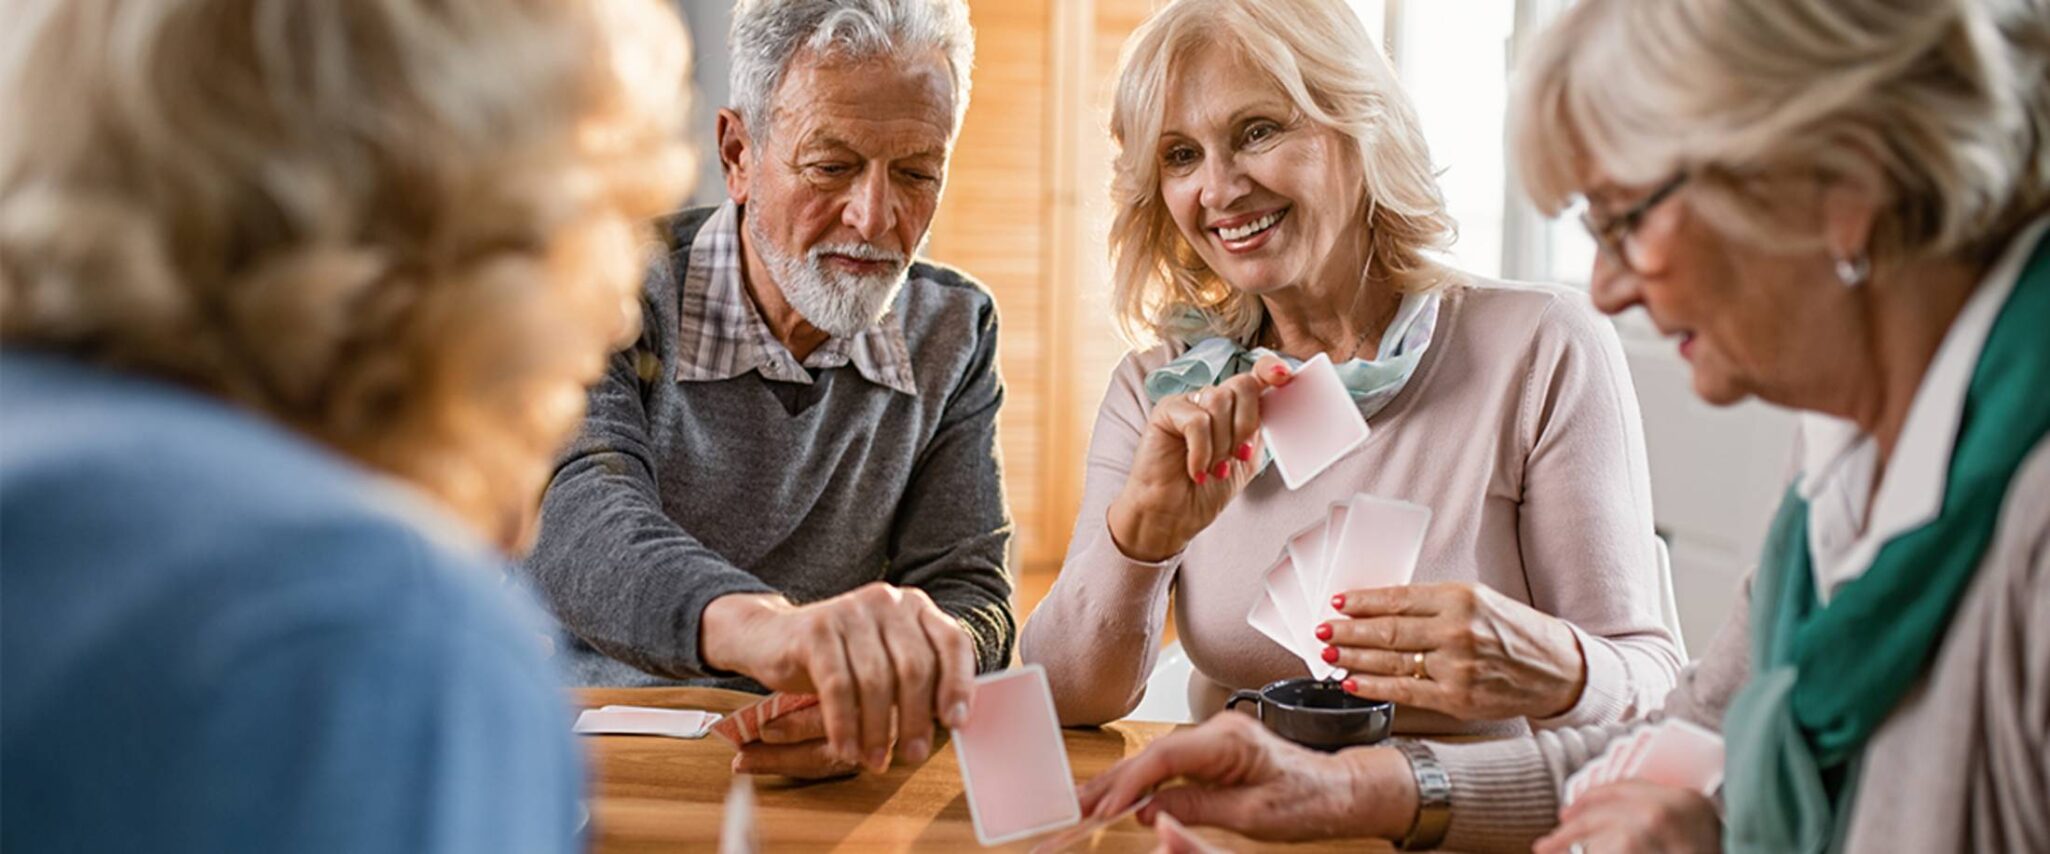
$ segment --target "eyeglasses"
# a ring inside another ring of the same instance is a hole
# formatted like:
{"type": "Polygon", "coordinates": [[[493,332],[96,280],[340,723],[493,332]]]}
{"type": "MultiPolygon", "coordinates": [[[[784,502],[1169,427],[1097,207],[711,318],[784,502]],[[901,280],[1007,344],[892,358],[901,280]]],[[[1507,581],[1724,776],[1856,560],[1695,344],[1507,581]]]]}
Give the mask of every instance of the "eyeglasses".
{"type": "Polygon", "coordinates": [[[1579,219],[1605,255],[1631,272],[1638,273],[1630,259],[1627,244],[1634,232],[1649,213],[1678,190],[1690,177],[1684,170],[1666,181],[1649,195],[1619,215],[1604,222],[1597,220],[1591,205],[1582,211],[1579,219]]]}

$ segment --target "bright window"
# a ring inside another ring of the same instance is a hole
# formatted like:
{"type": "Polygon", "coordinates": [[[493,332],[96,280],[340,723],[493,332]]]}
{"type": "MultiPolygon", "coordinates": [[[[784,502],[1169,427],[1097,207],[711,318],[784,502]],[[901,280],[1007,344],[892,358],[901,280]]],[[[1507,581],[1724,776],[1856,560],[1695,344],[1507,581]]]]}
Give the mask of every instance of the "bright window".
{"type": "MultiPolygon", "coordinates": [[[[1347,0],[1371,32],[1380,37],[1419,116],[1451,215],[1459,225],[1459,238],[1448,255],[1453,265],[1478,275],[1584,283],[1593,252],[1591,242],[1574,223],[1541,222],[1509,178],[1504,134],[1513,41],[1519,18],[1519,0],[1461,0],[1455,3],[1394,0],[1347,0]]],[[[1544,19],[1565,3],[1556,0],[1524,0],[1523,15],[1544,19]]]]}

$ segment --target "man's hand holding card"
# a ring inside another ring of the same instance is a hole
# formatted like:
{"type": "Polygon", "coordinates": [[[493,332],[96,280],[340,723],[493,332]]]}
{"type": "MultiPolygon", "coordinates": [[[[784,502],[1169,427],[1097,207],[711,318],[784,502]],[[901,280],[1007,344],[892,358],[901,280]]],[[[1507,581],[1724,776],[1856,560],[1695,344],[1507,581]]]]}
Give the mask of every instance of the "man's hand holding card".
{"type": "Polygon", "coordinates": [[[737,769],[799,777],[836,776],[860,767],[881,773],[899,752],[907,761],[922,762],[932,751],[936,720],[953,726],[965,719],[976,671],[972,643],[957,621],[939,609],[921,590],[876,583],[821,602],[800,606],[774,595],[736,594],[717,598],[705,610],[701,626],[703,658],[710,667],[745,674],[775,691],[793,695],[816,695],[816,706],[777,709],[778,715],[761,714],[755,739],[745,739],[737,769]]]}

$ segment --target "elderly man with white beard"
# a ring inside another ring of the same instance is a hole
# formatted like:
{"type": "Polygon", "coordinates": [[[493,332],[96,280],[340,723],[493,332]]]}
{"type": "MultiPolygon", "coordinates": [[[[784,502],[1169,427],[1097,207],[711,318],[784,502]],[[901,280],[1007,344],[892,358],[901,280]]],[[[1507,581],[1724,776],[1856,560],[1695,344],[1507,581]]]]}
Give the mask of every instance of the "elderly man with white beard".
{"type": "Polygon", "coordinates": [[[961,272],[916,259],[941,196],[951,147],[967,104],[973,39],[961,0],[748,0],[737,7],[731,35],[733,106],[718,114],[718,151],[730,200],[716,208],[683,211],[666,224],[670,251],[646,282],[641,336],[591,392],[588,421],[548,486],[529,574],[564,627],[573,676],[588,685],[692,684],[820,694],[821,705],[779,723],[735,759],[735,771],[813,777],[886,769],[894,757],[919,763],[932,751],[935,723],[958,724],[977,673],[1006,666],[1016,637],[1006,560],[1011,533],[994,434],[1003,391],[996,364],[996,311],[989,292],[961,272]]]}

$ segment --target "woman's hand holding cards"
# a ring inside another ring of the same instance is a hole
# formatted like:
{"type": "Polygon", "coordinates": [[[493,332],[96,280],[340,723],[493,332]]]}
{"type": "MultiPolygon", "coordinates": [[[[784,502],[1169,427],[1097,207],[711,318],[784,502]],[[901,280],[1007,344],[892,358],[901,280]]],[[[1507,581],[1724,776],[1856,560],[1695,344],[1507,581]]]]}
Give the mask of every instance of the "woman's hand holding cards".
{"type": "Polygon", "coordinates": [[[1107,517],[1114,542],[1127,557],[1144,562],[1158,562],[1181,552],[1190,540],[1211,524],[1256,472],[1262,393],[1268,389],[1287,385],[1293,374],[1279,358],[1271,356],[1261,359],[1252,370],[1210,388],[1164,398],[1152,409],[1122,493],[1113,501],[1107,517]]]}
{"type": "Polygon", "coordinates": [[[1329,644],[1325,659],[1351,673],[1345,688],[1355,694],[1438,711],[1463,720],[1552,717],[1569,711],[1579,700],[1587,680],[1585,656],[1568,624],[1475,582],[1448,582],[1348,591],[1331,603],[1351,619],[1333,619],[1318,628],[1318,636],[1329,644]]]}

